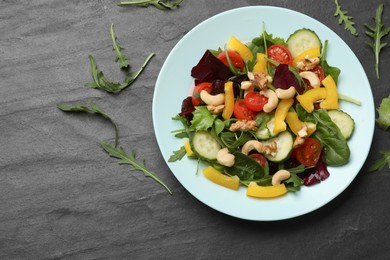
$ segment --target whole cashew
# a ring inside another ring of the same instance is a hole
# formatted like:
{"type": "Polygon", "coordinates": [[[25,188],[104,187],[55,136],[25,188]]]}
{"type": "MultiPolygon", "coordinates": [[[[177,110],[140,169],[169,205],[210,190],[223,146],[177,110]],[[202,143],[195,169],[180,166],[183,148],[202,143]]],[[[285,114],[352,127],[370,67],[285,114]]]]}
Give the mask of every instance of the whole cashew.
{"type": "Polygon", "coordinates": [[[314,72],[310,71],[302,71],[304,72],[300,72],[299,74],[302,78],[307,79],[310,83],[310,85],[314,88],[319,88],[321,85],[320,79],[318,77],[314,72]]]}
{"type": "Polygon", "coordinates": [[[200,93],[200,98],[208,105],[212,105],[216,106],[224,104],[225,100],[225,95],[222,93],[216,95],[212,95],[207,92],[206,90],[202,90],[200,93]]]}
{"type": "Polygon", "coordinates": [[[234,165],[235,161],[235,156],[229,152],[230,151],[226,148],[222,148],[224,149],[220,149],[217,154],[217,160],[220,164],[228,167],[232,167],[234,165]]]}
{"type": "Polygon", "coordinates": [[[242,153],[246,155],[248,155],[250,151],[255,150],[260,153],[264,153],[267,150],[265,145],[262,143],[256,140],[251,140],[247,142],[246,142],[243,146],[241,150],[242,153]]]}
{"type": "Polygon", "coordinates": [[[296,91],[295,87],[291,86],[290,88],[286,89],[277,88],[275,91],[276,94],[278,98],[283,99],[287,99],[295,97],[296,91]]]}
{"type": "Polygon", "coordinates": [[[291,175],[289,171],[283,169],[278,171],[273,175],[272,180],[272,185],[277,185],[281,183],[283,181],[288,179],[291,175]]]}
{"type": "Polygon", "coordinates": [[[268,98],[268,100],[267,104],[264,105],[263,110],[264,112],[268,113],[275,109],[277,107],[278,103],[278,97],[276,93],[273,90],[269,89],[264,89],[266,90],[261,90],[260,93],[268,98]]]}

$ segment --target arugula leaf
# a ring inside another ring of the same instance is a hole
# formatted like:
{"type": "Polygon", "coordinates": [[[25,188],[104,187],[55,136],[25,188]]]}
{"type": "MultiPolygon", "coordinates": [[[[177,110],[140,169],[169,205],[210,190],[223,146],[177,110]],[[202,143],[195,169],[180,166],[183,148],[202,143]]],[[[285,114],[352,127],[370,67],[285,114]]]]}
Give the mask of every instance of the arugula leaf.
{"type": "Polygon", "coordinates": [[[165,1],[159,0],[137,0],[133,1],[122,1],[118,3],[119,6],[132,5],[143,7],[147,7],[150,5],[152,5],[161,10],[171,10],[180,6],[180,5],[184,0],[173,1],[169,0],[165,1]]]}
{"type": "Polygon", "coordinates": [[[321,57],[320,66],[323,68],[325,75],[331,75],[337,85],[338,82],[338,78],[341,72],[341,71],[339,68],[330,66],[327,62],[326,57],[327,52],[328,40],[325,40],[323,49],[321,57]]]}
{"type": "Polygon", "coordinates": [[[265,175],[266,173],[264,168],[260,166],[257,162],[248,156],[241,153],[241,152],[237,151],[232,154],[235,156],[235,164],[231,167],[226,167],[224,171],[230,175],[236,175],[243,181],[251,179],[262,179],[265,175]]]}
{"type": "Polygon", "coordinates": [[[374,162],[369,169],[369,172],[379,171],[383,169],[386,165],[387,163],[389,170],[390,168],[390,150],[386,150],[388,151],[379,151],[379,153],[383,155],[383,158],[378,159],[375,161],[374,162]]]}
{"type": "Polygon", "coordinates": [[[390,124],[390,96],[386,98],[383,98],[381,102],[381,103],[377,109],[378,115],[378,117],[376,121],[381,129],[386,130],[389,128],[390,124]]]}
{"type": "Polygon", "coordinates": [[[146,59],[141,67],[135,72],[129,73],[122,84],[110,81],[105,77],[103,72],[98,70],[95,60],[92,55],[89,55],[90,67],[90,71],[92,76],[93,82],[87,83],[84,85],[87,87],[105,90],[106,92],[113,93],[119,92],[128,87],[135,81],[145,68],[148,63],[155,54],[151,53],[146,59]]]}
{"type": "Polygon", "coordinates": [[[354,26],[355,23],[352,21],[350,20],[354,19],[352,17],[347,15],[348,13],[347,11],[343,11],[341,8],[340,3],[339,5],[338,0],[335,0],[336,10],[334,14],[335,17],[339,16],[339,18],[338,22],[340,26],[343,22],[344,23],[345,29],[355,36],[359,36],[358,35],[356,28],[354,26]]]}
{"type": "Polygon", "coordinates": [[[300,178],[298,177],[296,173],[292,172],[289,169],[291,176],[286,180],[284,182],[288,191],[292,191],[295,192],[300,190],[300,188],[304,183],[304,181],[300,178]]]}
{"type": "Polygon", "coordinates": [[[206,130],[211,127],[213,126],[214,121],[217,117],[218,116],[212,114],[205,106],[198,106],[193,113],[193,118],[191,121],[191,125],[189,129],[190,130],[200,131],[201,130],[206,130]]]}
{"type": "Polygon", "coordinates": [[[130,67],[129,66],[129,64],[128,57],[121,52],[121,51],[125,49],[121,47],[117,41],[117,38],[114,29],[114,24],[111,24],[110,31],[111,37],[112,39],[113,49],[116,53],[115,61],[118,62],[119,60],[119,64],[118,64],[121,69],[130,67]]]}
{"type": "Polygon", "coordinates": [[[111,117],[104,112],[96,103],[91,103],[89,107],[80,104],[76,104],[72,106],[63,104],[59,104],[58,103],[57,108],[65,112],[81,112],[94,113],[103,117],[109,120],[113,126],[115,131],[115,147],[117,146],[118,142],[118,128],[116,124],[111,117]]]}
{"type": "Polygon", "coordinates": [[[186,151],[184,146],[182,146],[179,150],[175,151],[173,151],[173,153],[168,160],[168,162],[174,162],[180,160],[186,155],[186,151]]]}
{"type": "Polygon", "coordinates": [[[140,162],[137,162],[135,158],[135,154],[134,149],[129,156],[121,147],[119,148],[115,147],[108,143],[102,141],[101,145],[104,151],[108,153],[109,155],[110,156],[115,158],[120,159],[119,164],[127,164],[133,166],[134,170],[142,171],[146,177],[150,177],[161,185],[171,194],[172,194],[171,190],[152,172],[146,168],[145,163],[144,161],[140,162]]]}
{"type": "Polygon", "coordinates": [[[384,7],[384,5],[380,4],[377,9],[376,11],[376,15],[374,19],[375,23],[375,28],[366,24],[364,25],[368,30],[365,34],[372,38],[374,42],[372,43],[367,43],[368,45],[372,47],[375,57],[375,68],[377,79],[381,78],[380,77],[379,68],[379,58],[381,49],[385,47],[388,43],[381,43],[381,39],[385,36],[390,33],[390,27],[384,27],[384,24],[382,24],[382,15],[384,7]]]}

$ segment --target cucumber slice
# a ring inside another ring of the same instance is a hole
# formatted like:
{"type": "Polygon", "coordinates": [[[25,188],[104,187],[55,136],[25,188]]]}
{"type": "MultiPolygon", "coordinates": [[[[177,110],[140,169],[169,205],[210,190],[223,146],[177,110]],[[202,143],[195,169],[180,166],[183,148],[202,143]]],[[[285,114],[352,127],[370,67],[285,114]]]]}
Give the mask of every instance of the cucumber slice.
{"type": "Polygon", "coordinates": [[[219,143],[217,141],[209,132],[205,131],[200,131],[195,133],[192,142],[193,140],[193,146],[194,150],[199,156],[208,160],[214,160],[217,158],[217,154],[221,147],[219,143]]]}
{"type": "MultiPolygon", "coordinates": [[[[274,115],[272,115],[266,114],[265,116],[269,117],[270,118],[266,118],[264,122],[260,125],[258,129],[255,133],[255,136],[260,140],[266,140],[277,135],[273,132],[274,128],[275,120],[274,115]]],[[[265,115],[260,115],[260,116],[264,116],[265,115]]]]}
{"type": "Polygon", "coordinates": [[[280,162],[286,160],[289,156],[293,148],[294,138],[293,140],[293,136],[289,131],[285,131],[283,132],[282,132],[277,136],[273,138],[263,142],[264,145],[269,145],[273,142],[275,141],[277,145],[277,150],[275,155],[274,156],[265,154],[265,157],[269,160],[275,162],[280,162]]]}
{"type": "Polygon", "coordinates": [[[333,122],[337,125],[345,139],[349,139],[350,138],[352,134],[354,129],[355,123],[351,116],[345,112],[340,110],[331,110],[327,112],[333,122]]]}
{"type": "Polygon", "coordinates": [[[322,48],[322,44],[317,34],[313,31],[309,29],[304,28],[296,31],[292,34],[291,34],[287,40],[287,46],[291,53],[293,57],[294,58],[304,51],[311,48],[322,48]]]}

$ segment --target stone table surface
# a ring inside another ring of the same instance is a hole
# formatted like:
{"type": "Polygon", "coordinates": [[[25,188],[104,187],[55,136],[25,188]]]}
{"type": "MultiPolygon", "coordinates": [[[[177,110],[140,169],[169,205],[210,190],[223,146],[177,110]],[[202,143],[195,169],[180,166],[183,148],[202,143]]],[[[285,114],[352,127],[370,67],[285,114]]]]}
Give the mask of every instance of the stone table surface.
{"type": "Polygon", "coordinates": [[[53,0],[19,1],[1,0],[0,5],[0,259],[247,259],[251,258],[288,259],[385,259],[390,255],[390,187],[390,173],[387,168],[370,174],[368,169],[374,160],[380,157],[379,151],[390,149],[390,133],[376,127],[371,149],[366,162],[357,177],[343,193],[327,205],[307,215],[282,221],[268,222],[255,222],[234,218],[208,207],[194,197],[177,181],[160,153],[154,133],[152,118],[152,100],[157,76],[170,51],[181,38],[199,23],[216,14],[235,8],[254,5],[271,5],[291,9],[313,17],[337,33],[352,49],[364,67],[372,88],[376,108],[390,93],[390,47],[385,47],[381,54],[381,79],[375,77],[373,50],[365,43],[370,40],[365,34],[364,23],[371,23],[378,4],[385,3],[383,23],[390,27],[390,0],[376,1],[338,1],[352,17],[360,36],[355,37],[337,23],[334,1],[238,0],[185,0],[179,9],[164,12],[153,7],[120,7],[108,0],[68,1],[53,0]],[[127,89],[115,95],[83,86],[91,80],[88,57],[91,53],[107,77],[119,81],[124,76],[115,63],[109,29],[111,23],[115,24],[115,30],[133,69],[138,68],[146,56],[152,52],[156,54],[139,78],[127,89]],[[65,113],[56,108],[58,103],[97,103],[118,124],[120,145],[127,151],[134,149],[139,160],[144,159],[148,168],[157,174],[172,191],[171,195],[149,178],[108,156],[100,147],[100,141],[113,141],[113,128],[107,120],[98,116],[84,113],[65,113]]]}

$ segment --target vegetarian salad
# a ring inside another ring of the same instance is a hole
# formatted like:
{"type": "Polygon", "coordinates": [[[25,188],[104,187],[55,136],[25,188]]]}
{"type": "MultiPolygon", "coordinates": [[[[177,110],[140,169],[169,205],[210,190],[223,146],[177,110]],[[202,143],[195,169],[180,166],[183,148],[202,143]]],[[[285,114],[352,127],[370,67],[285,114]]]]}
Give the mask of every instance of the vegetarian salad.
{"type": "Polygon", "coordinates": [[[339,166],[348,163],[350,156],[348,141],[354,130],[354,121],[348,113],[339,109],[339,100],[358,102],[338,93],[337,86],[340,69],[329,65],[326,59],[328,41],[322,42],[315,32],[305,27],[292,33],[286,40],[268,33],[263,29],[262,34],[248,42],[244,42],[233,35],[224,47],[217,50],[206,50],[203,56],[191,71],[195,86],[192,91],[192,95],[183,99],[181,112],[172,119],[181,121],[183,128],[173,132],[176,137],[184,139],[184,145],[178,150],[174,152],[168,162],[174,162],[186,156],[195,160],[206,162],[208,166],[202,170],[203,174],[214,183],[236,190],[241,186],[247,186],[247,196],[262,198],[278,197],[289,192],[298,192],[302,185],[309,186],[319,183],[330,177],[326,166],[339,166]]]}

